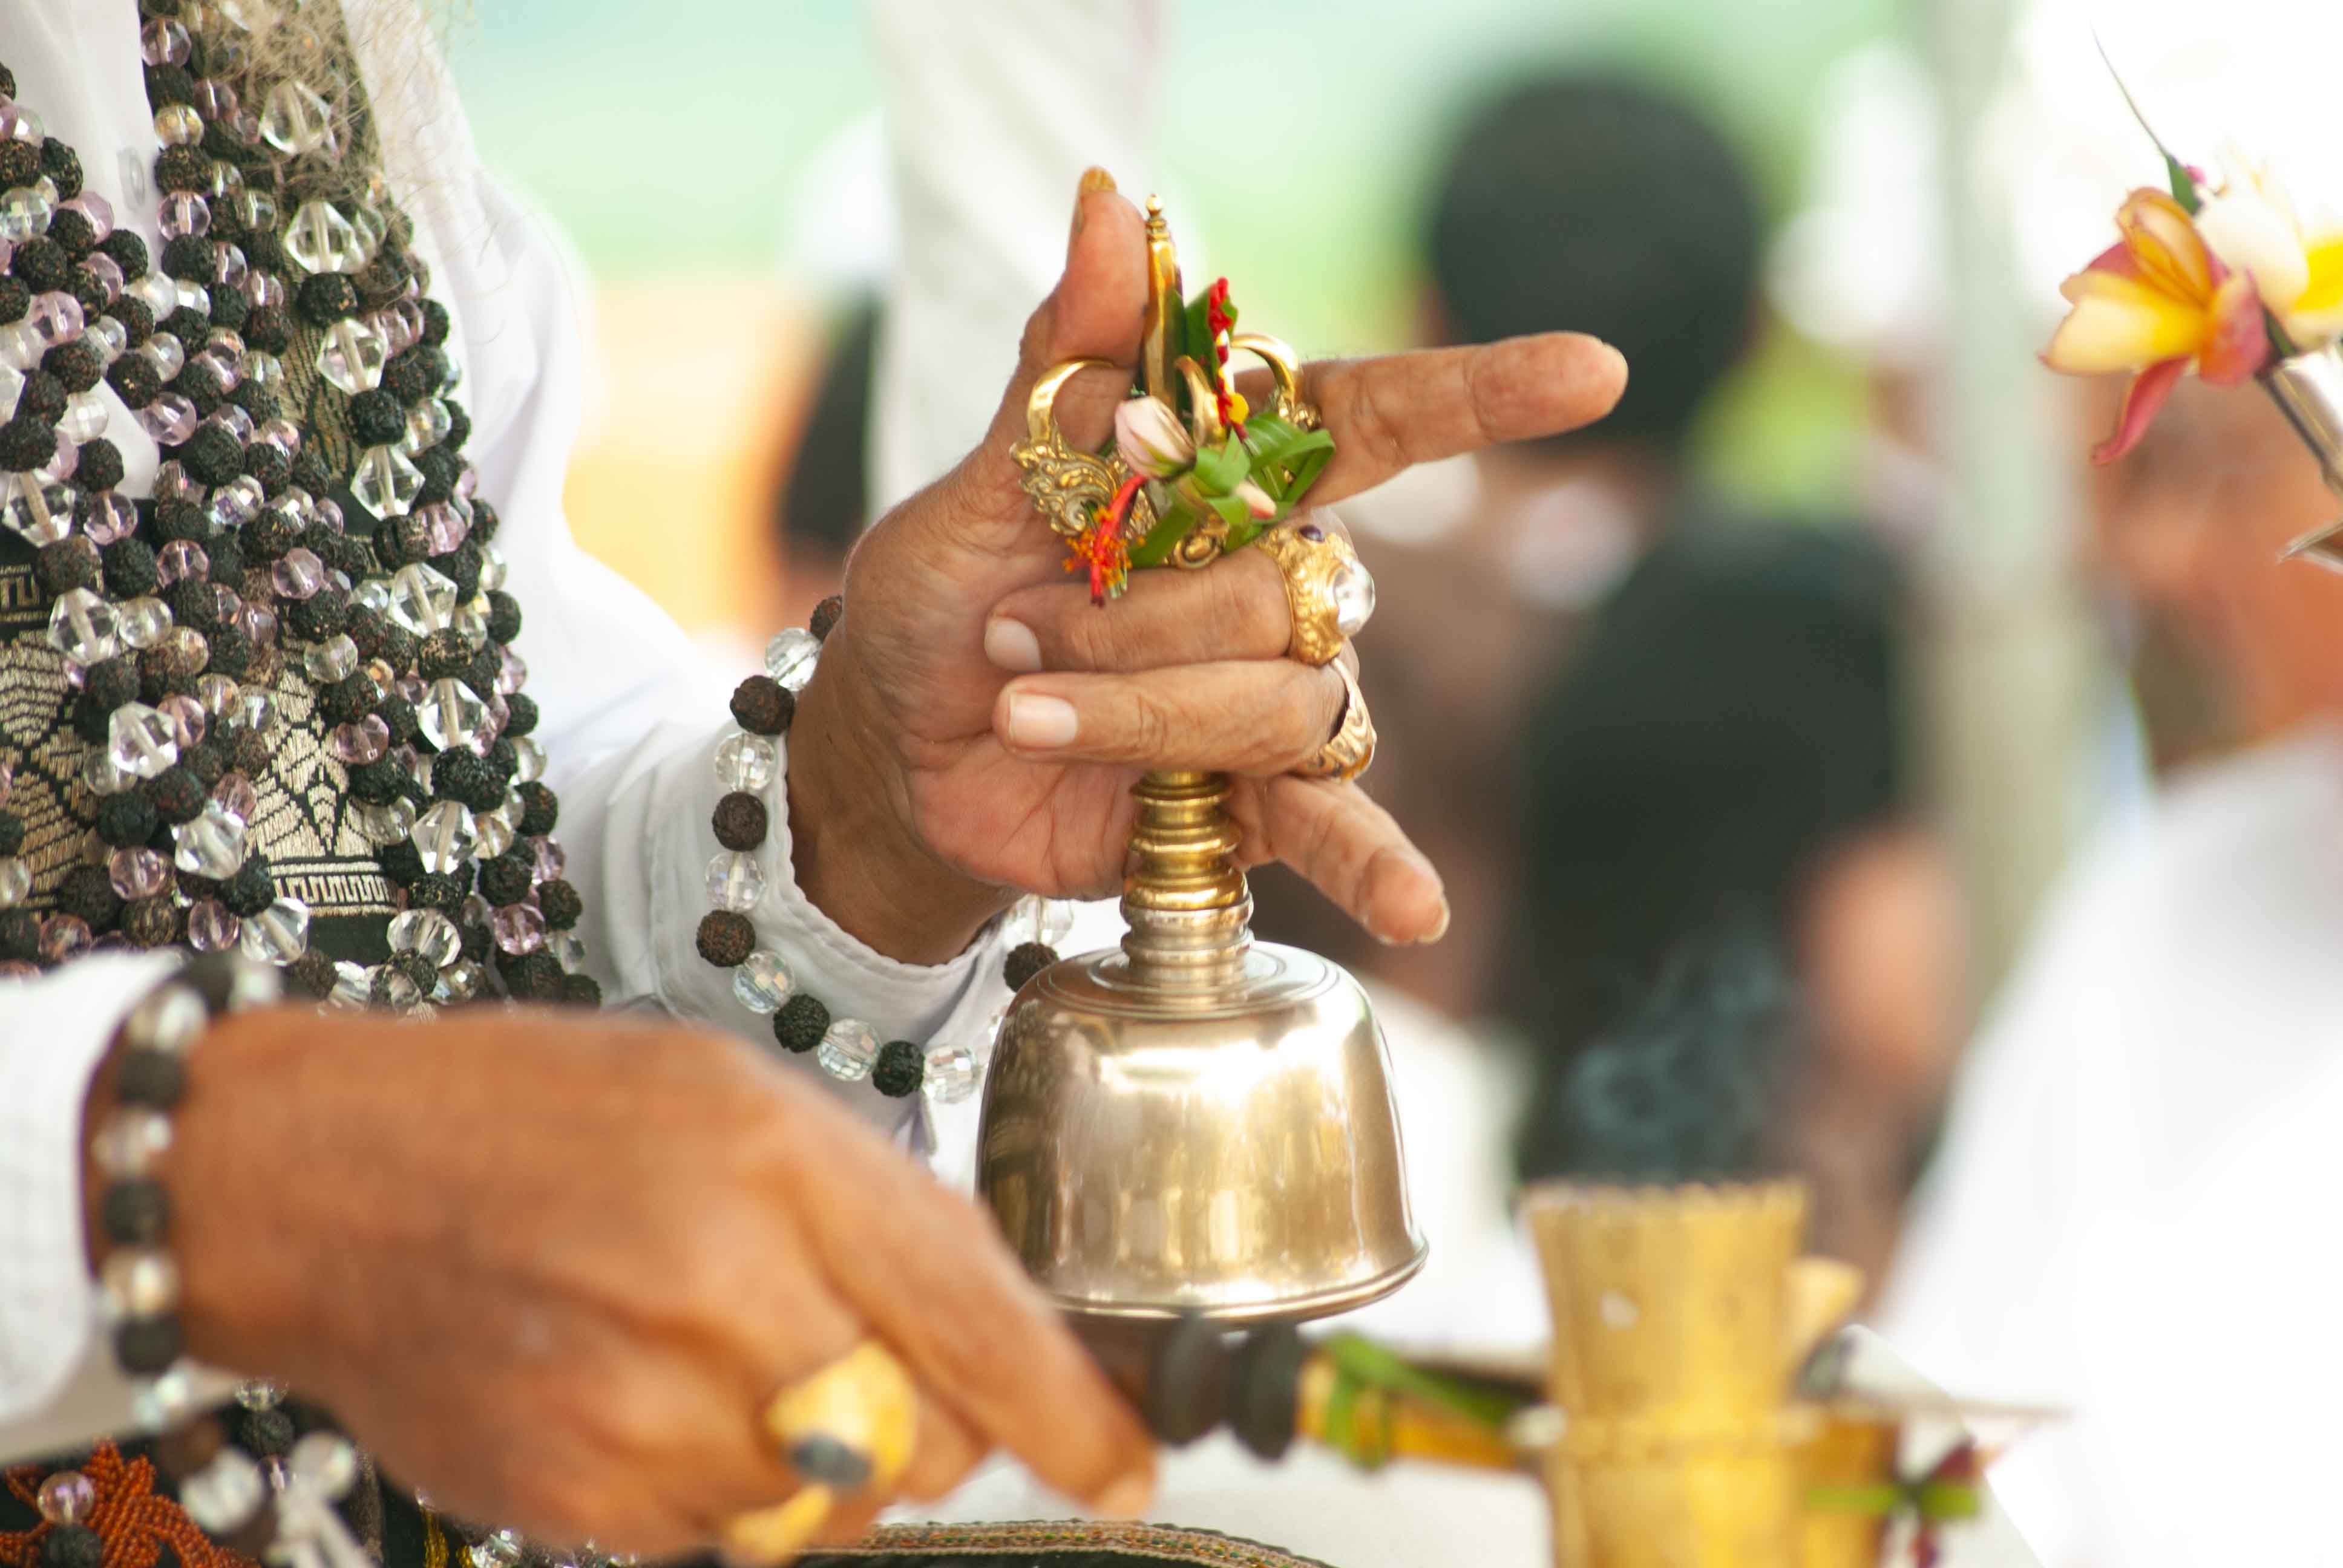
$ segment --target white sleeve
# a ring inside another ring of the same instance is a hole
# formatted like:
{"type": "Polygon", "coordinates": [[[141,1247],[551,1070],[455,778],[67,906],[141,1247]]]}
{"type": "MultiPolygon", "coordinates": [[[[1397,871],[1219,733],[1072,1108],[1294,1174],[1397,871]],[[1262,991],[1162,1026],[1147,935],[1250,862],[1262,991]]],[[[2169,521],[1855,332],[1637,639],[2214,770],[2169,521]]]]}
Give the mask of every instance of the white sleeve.
{"type": "Polygon", "coordinates": [[[879,343],[870,481],[875,515],[947,471],[984,436],[1014,366],[1022,324],[1059,278],[1079,179],[1087,166],[1104,166],[1142,200],[1152,175],[1153,95],[1167,15],[1160,0],[1005,0],[980,5],[952,0],[873,0],[871,10],[900,222],[900,244],[879,343]]]}
{"type": "Polygon", "coordinates": [[[75,1367],[96,1350],[82,1205],[82,1114],[89,1082],[119,1021],[144,992],[171,972],[176,961],[172,956],[101,954],[84,959],[40,979],[0,983],[0,1461],[29,1451],[34,1440],[20,1424],[55,1401],[75,1367]]]}

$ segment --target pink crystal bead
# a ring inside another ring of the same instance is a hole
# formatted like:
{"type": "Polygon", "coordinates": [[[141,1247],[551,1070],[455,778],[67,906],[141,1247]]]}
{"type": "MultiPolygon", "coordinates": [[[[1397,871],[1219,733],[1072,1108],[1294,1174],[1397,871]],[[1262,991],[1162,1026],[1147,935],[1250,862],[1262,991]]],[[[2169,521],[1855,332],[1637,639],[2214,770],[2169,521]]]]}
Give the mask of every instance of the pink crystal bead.
{"type": "Polygon", "coordinates": [[[314,596],[325,583],[325,568],[319,558],[307,548],[296,547],[286,553],[271,568],[271,584],[279,595],[288,599],[305,600],[314,596]]]}
{"type": "Polygon", "coordinates": [[[66,961],[85,950],[90,945],[92,934],[86,923],[78,917],[67,914],[51,914],[41,920],[38,937],[38,950],[44,960],[53,965],[66,961]]]}
{"type": "Polygon", "coordinates": [[[239,289],[250,273],[248,259],[241,247],[232,244],[221,244],[215,252],[213,286],[239,289]]]}
{"type": "Polygon", "coordinates": [[[239,771],[224,772],[211,792],[211,799],[232,816],[248,824],[256,817],[259,807],[256,789],[246,776],[239,771]]]}
{"type": "Polygon", "coordinates": [[[205,738],[208,719],[201,704],[192,696],[181,694],[166,697],[156,706],[172,723],[179,746],[184,749],[199,744],[205,738]]]}
{"type": "Polygon", "coordinates": [[[135,506],[126,498],[113,491],[109,491],[97,498],[85,530],[88,538],[95,544],[103,547],[127,536],[136,528],[137,520],[135,506]]]}
{"type": "Polygon", "coordinates": [[[206,899],[196,903],[187,912],[188,942],[198,951],[210,952],[224,950],[236,945],[241,934],[241,921],[216,899],[206,899]]]}
{"type": "Polygon", "coordinates": [[[525,684],[528,677],[528,666],[518,653],[508,646],[500,648],[500,668],[495,683],[499,692],[508,695],[519,691],[525,684]]]}
{"type": "Polygon", "coordinates": [[[15,766],[13,760],[6,759],[0,759],[0,805],[5,803],[13,786],[15,766]]]}
{"type": "Polygon", "coordinates": [[[172,446],[183,444],[195,431],[199,422],[196,409],[184,396],[166,390],[136,413],[140,424],[160,445],[172,446]]]}
{"type": "Polygon", "coordinates": [[[120,298],[126,281],[120,266],[110,255],[96,251],[82,259],[79,267],[99,286],[109,304],[120,298]]]}
{"type": "Polygon", "coordinates": [[[204,487],[189,475],[178,460],[173,459],[158,465],[154,483],[154,496],[158,500],[184,500],[199,504],[205,496],[204,487]]]}
{"type": "Polygon", "coordinates": [[[239,624],[249,640],[259,649],[273,647],[277,641],[278,628],[277,617],[266,607],[247,602],[239,613],[239,624]]]}
{"type": "Polygon", "coordinates": [[[85,188],[80,194],[62,204],[60,210],[78,212],[91,226],[98,242],[102,242],[110,236],[116,226],[115,215],[110,202],[96,192],[85,188]]]}
{"type": "Polygon", "coordinates": [[[166,238],[193,236],[199,237],[208,233],[211,224],[209,203],[200,196],[183,191],[168,194],[160,205],[159,220],[161,230],[166,238]]]}
{"type": "Polygon", "coordinates": [[[249,305],[256,309],[278,307],[286,305],[286,292],[281,283],[270,274],[256,270],[247,270],[242,285],[242,290],[249,305]]]}
{"type": "Polygon", "coordinates": [[[191,56],[191,38],[186,27],[176,20],[158,17],[148,20],[141,29],[141,48],[143,60],[149,65],[184,65],[191,56]]]}
{"type": "Polygon", "coordinates": [[[531,840],[533,861],[533,879],[538,882],[560,879],[566,873],[566,853],[551,837],[539,837],[531,840]]]}
{"type": "Polygon", "coordinates": [[[224,624],[233,623],[242,609],[245,602],[239,593],[224,584],[213,584],[216,618],[224,624]]]}
{"type": "Polygon", "coordinates": [[[526,904],[514,904],[498,910],[491,922],[493,938],[499,950],[509,954],[519,955],[538,950],[544,944],[548,929],[539,910],[526,904]]]}
{"type": "Polygon", "coordinates": [[[10,980],[31,979],[37,978],[41,971],[33,963],[17,960],[0,961],[0,979],[10,980]]]}
{"type": "Polygon", "coordinates": [[[54,447],[50,458],[35,470],[44,478],[60,483],[70,478],[77,469],[79,456],[78,447],[74,441],[65,438],[61,431],[53,434],[54,447]]]}
{"type": "Polygon", "coordinates": [[[231,356],[216,349],[207,348],[192,357],[183,374],[192,371],[204,377],[222,395],[233,390],[241,379],[241,371],[231,356]]]}
{"type": "Polygon", "coordinates": [[[45,348],[53,348],[77,338],[83,331],[85,324],[83,309],[77,298],[69,293],[51,291],[35,297],[23,321],[45,348]]]}
{"type": "Polygon", "coordinates": [[[451,552],[463,543],[469,531],[469,524],[452,508],[443,503],[426,508],[415,516],[421,525],[429,555],[437,556],[451,552]]]}
{"type": "Polygon", "coordinates": [[[36,1505],[43,1519],[52,1525],[78,1524],[86,1519],[97,1505],[96,1487],[89,1476],[76,1470],[65,1470],[46,1477],[36,1493],[36,1505]]]}
{"type": "Polygon", "coordinates": [[[343,534],[346,528],[344,515],[337,503],[327,498],[320,498],[313,503],[313,519],[317,525],[334,534],[343,534]]]}
{"type": "Polygon", "coordinates": [[[337,726],[328,738],[328,744],[335,757],[347,765],[356,766],[373,762],[380,759],[388,749],[390,735],[386,722],[377,715],[368,714],[358,720],[337,726]]]}
{"type": "Polygon", "coordinates": [[[207,578],[210,565],[208,554],[201,546],[189,539],[178,539],[171,542],[156,554],[156,572],[161,582],[168,586],[188,578],[207,578]]]}
{"type": "Polygon", "coordinates": [[[114,850],[107,864],[110,883],[116,895],[128,901],[159,895],[171,884],[171,867],[162,855],[150,848],[134,847],[114,850]]]}
{"type": "Polygon", "coordinates": [[[223,121],[232,118],[238,106],[237,95],[232,85],[216,78],[206,76],[196,84],[196,106],[207,121],[218,120],[223,121]]]}

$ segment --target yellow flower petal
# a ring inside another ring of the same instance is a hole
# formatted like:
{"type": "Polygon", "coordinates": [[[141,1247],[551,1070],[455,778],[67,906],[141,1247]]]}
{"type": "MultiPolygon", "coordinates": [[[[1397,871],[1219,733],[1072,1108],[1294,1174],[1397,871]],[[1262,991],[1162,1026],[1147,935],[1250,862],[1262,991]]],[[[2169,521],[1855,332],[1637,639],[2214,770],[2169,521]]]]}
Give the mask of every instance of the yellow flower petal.
{"type": "Polygon", "coordinates": [[[2343,235],[2313,245],[2308,253],[2309,278],[2307,287],[2284,316],[2285,325],[2298,348],[2317,347],[2343,336],[2343,235]]]}
{"type": "Polygon", "coordinates": [[[2066,374],[2091,375],[2143,368],[2168,358],[2195,357],[2206,342],[2210,324],[2207,311],[2142,283],[2102,274],[2096,278],[2052,337],[2044,357],[2051,368],[2066,374]]]}
{"type": "Polygon", "coordinates": [[[2199,304],[2208,299],[2213,288],[2211,259],[2202,240],[2185,210],[2167,194],[2147,187],[2134,192],[2117,216],[2127,246],[2149,280],[2166,291],[2199,304]]]}

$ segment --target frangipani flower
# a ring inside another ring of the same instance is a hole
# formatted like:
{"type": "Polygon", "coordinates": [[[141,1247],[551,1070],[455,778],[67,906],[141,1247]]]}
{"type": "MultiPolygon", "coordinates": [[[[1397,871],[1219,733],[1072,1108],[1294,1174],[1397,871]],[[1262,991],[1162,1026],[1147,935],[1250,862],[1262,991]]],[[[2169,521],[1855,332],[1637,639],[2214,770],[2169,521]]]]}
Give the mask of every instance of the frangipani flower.
{"type": "Polygon", "coordinates": [[[2051,369],[2080,376],[2127,371],[2135,375],[2114,434],[2092,451],[2095,463],[2111,463],[2136,443],[2182,375],[2193,368],[2211,385],[2232,387],[2259,371],[2271,352],[2261,298],[2251,277],[2230,268],[2207,246],[2179,203],[2164,192],[2145,188],[2135,191],[2117,215],[2121,240],[2060,286],[2072,307],[2043,356],[2051,369]]]}
{"type": "Polygon", "coordinates": [[[1124,463],[1134,472],[1150,478],[1169,479],[1195,465],[1196,445],[1174,411],[1161,400],[1150,396],[1129,398],[1118,405],[1115,416],[1116,447],[1124,463]]]}
{"type": "Polygon", "coordinates": [[[2324,347],[2343,335],[2343,230],[2310,239],[2286,192],[2265,169],[2248,166],[2243,178],[2232,182],[2206,201],[2195,222],[2212,252],[2232,269],[2251,276],[2263,302],[2299,353],[2324,347]]]}

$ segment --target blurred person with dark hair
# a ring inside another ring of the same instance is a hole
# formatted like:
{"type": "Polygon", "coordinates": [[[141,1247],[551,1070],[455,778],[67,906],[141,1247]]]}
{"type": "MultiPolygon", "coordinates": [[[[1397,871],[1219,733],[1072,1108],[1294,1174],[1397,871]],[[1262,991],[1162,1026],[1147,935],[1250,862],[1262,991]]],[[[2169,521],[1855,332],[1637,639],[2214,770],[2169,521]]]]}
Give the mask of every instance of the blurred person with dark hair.
{"type": "Polygon", "coordinates": [[[1607,67],[1576,67],[1528,79],[1478,106],[1463,120],[1429,192],[1423,225],[1423,337],[1439,345],[1488,340],[1539,324],[1587,331],[1618,346],[1631,366],[1629,386],[1613,418],[1583,433],[1433,467],[1346,506],[1343,515],[1371,545],[1381,587],[1374,636],[1408,654],[1379,672],[1376,715],[1383,742],[1373,793],[1419,830],[1422,848],[1446,869],[1453,923],[1443,942],[1408,950],[1382,948],[1322,918],[1290,878],[1257,878],[1261,928],[1386,980],[1446,1018],[1470,1023],[1484,1011],[1517,852],[1512,763],[1523,702],[1594,608],[1674,519],[1715,509],[1694,493],[1685,451],[1703,408],[1746,353],[1758,306],[1760,219],[1753,181],[1731,142],[1691,104],[1607,67]]]}
{"type": "Polygon", "coordinates": [[[1917,815],[1906,752],[1903,590],[1886,558],[1848,532],[1757,528],[1686,530],[1656,545],[1599,616],[1572,662],[1524,725],[1526,824],[1501,987],[1507,1018],[1533,1046],[1534,1085],[1518,1154],[1525,1178],[1583,1173],[1666,1181],[1788,1171],[1814,1184],[1816,1248],[1879,1273],[1956,1044],[1962,987],[1959,903],[1948,856],[1917,815]]]}

